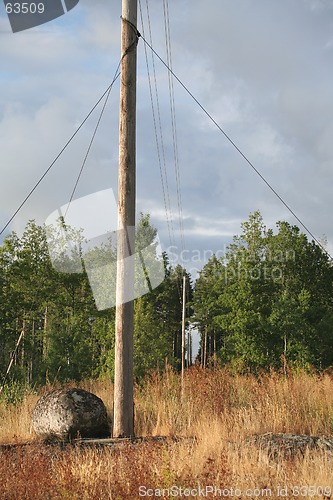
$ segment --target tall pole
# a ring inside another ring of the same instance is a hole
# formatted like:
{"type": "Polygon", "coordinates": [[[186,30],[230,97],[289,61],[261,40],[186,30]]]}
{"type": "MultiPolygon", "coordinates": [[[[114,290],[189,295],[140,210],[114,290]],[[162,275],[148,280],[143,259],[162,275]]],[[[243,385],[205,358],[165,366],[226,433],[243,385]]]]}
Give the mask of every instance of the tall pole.
{"type": "Polygon", "coordinates": [[[182,309],[182,362],[181,373],[182,391],[182,395],[184,391],[184,381],[185,359],[185,327],[186,305],[186,276],[184,272],[183,279],[183,288],[182,309]]]}
{"type": "Polygon", "coordinates": [[[134,437],[133,367],[134,300],[132,300],[134,287],[134,259],[127,258],[135,253],[135,213],[136,169],[136,75],[137,45],[138,37],[136,28],[137,22],[137,0],[122,0],[122,25],[121,48],[122,53],[120,95],[120,123],[119,156],[118,201],[117,271],[115,347],[114,407],[113,437],[134,437]]]}

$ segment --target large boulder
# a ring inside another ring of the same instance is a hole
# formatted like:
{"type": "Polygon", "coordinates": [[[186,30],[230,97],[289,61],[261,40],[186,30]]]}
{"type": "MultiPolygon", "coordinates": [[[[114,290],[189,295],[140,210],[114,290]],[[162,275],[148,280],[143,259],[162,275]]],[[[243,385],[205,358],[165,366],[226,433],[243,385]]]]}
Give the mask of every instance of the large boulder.
{"type": "Polygon", "coordinates": [[[44,439],[56,439],[65,440],[80,436],[83,437],[90,437],[101,438],[110,436],[110,431],[106,408],[102,400],[93,394],[84,390],[75,388],[65,389],[54,390],[41,397],[38,401],[32,415],[32,425],[34,430],[38,436],[44,439]]]}

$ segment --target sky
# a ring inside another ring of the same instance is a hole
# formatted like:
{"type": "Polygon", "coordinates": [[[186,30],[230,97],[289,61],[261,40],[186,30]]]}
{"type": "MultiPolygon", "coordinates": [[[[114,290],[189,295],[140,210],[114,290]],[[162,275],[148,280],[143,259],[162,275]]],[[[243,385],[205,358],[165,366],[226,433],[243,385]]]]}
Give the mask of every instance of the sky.
{"type": "MultiPolygon", "coordinates": [[[[332,196],[333,180],[333,4],[330,0],[168,0],[173,70],[177,76],[316,237],[327,238],[327,250],[333,254],[332,196]]],[[[113,79],[120,57],[121,0],[80,0],[79,5],[65,15],[42,26],[13,34],[2,3],[0,9],[0,227],[4,226],[113,79]]],[[[177,81],[173,81],[176,124],[183,241],[179,229],[179,212],[167,69],[155,58],[155,67],[163,140],[165,162],[161,163],[167,211],[165,207],[145,56],[145,42],[141,39],[138,46],[137,135],[137,214],[150,212],[152,222],[157,228],[163,250],[169,253],[172,264],[183,263],[194,277],[213,253],[222,254],[251,212],[259,209],[267,226],[273,228],[279,219],[300,225],[203,112],[177,81]]],[[[34,219],[41,224],[58,208],[68,203],[101,109],[100,105],[12,222],[6,232],[14,230],[21,234],[28,220],[34,219]]],[[[117,197],[119,79],[113,87],[102,121],[74,197],[79,198],[111,188],[117,197]]],[[[153,46],[162,59],[167,60],[163,1],[148,0],[153,46]]],[[[141,0],[144,24],[139,13],[138,29],[149,40],[146,0],[141,0]]],[[[151,50],[147,48],[151,76],[153,72],[151,50]]],[[[108,217],[94,212],[94,217],[108,217]]]]}

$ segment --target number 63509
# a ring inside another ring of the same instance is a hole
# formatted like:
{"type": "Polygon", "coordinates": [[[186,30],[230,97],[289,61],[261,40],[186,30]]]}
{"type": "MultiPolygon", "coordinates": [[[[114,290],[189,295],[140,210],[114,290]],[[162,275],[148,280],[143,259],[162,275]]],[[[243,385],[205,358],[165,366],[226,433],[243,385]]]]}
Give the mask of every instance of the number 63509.
{"type": "Polygon", "coordinates": [[[25,2],[21,3],[15,2],[17,3],[7,3],[5,7],[8,14],[43,14],[45,10],[44,2],[43,4],[42,2],[36,3],[31,3],[25,2]]]}

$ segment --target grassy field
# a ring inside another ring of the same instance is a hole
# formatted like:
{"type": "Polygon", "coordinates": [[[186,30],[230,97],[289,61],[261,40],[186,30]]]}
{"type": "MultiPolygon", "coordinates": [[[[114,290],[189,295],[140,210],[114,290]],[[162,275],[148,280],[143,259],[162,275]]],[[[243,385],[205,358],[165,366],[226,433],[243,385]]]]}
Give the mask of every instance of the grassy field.
{"type": "MultiPolygon", "coordinates": [[[[306,452],[305,456],[271,458],[266,451],[244,442],[247,437],[257,433],[278,432],[331,436],[333,432],[333,377],[329,374],[320,375],[302,373],[286,376],[276,373],[259,377],[232,375],[227,369],[205,370],[193,368],[186,373],[184,396],[182,400],[179,376],[171,372],[150,377],[135,391],[135,431],[137,436],[178,436],[196,438],[162,442],[145,442],[135,445],[127,444],[115,449],[69,447],[63,450],[38,443],[31,433],[30,416],[39,395],[29,394],[17,405],[0,403],[0,443],[8,443],[32,441],[32,445],[1,451],[0,466],[0,499],[132,499],[149,497],[198,498],[281,498],[285,497],[330,498],[330,487],[333,491],[333,470],[331,457],[319,451],[306,452]]],[[[93,381],[79,385],[102,398],[111,413],[113,385],[107,381],[93,381]]]]}

